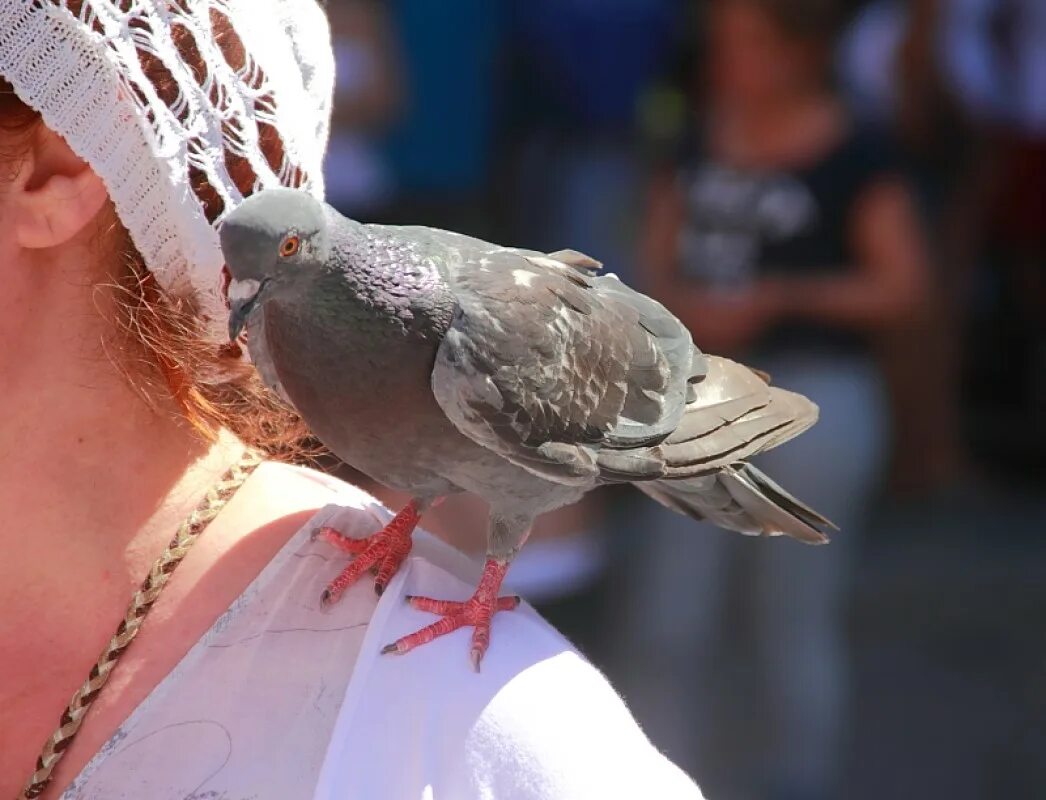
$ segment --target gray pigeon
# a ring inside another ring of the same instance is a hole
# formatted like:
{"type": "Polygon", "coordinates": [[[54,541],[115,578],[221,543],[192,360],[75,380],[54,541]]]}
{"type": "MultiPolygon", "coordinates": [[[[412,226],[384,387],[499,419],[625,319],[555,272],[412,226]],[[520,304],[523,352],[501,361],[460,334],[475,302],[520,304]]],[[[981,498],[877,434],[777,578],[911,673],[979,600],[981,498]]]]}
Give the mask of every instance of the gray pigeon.
{"type": "Polygon", "coordinates": [[[385,485],[407,492],[415,499],[384,530],[366,540],[346,539],[328,528],[322,536],[357,556],[321,598],[329,604],[367,569],[376,568],[379,593],[410,549],[410,536],[422,513],[448,494],[472,491],[490,504],[487,561],[477,593],[464,604],[412,597],[415,607],[442,615],[442,620],[385,648],[399,654],[461,626],[473,626],[471,657],[476,669],[489,642],[490,621],[496,610],[514,608],[519,598],[497,598],[502,579],[537,516],[576,501],[598,485],[628,483],[677,512],[750,535],[788,535],[807,543],[823,543],[828,522],[745,460],[797,435],[815,422],[818,408],[805,397],[769,385],[767,376],[735,362],[699,352],[683,324],[657,302],[629,288],[591,258],[569,249],[550,254],[500,246],[453,232],[427,228],[359,224],[299,191],[283,189],[257,193],[232,212],[221,227],[221,243],[229,272],[230,337],[236,339],[246,325],[249,350],[264,380],[297,409],[321,441],[345,462],[385,485]]]}

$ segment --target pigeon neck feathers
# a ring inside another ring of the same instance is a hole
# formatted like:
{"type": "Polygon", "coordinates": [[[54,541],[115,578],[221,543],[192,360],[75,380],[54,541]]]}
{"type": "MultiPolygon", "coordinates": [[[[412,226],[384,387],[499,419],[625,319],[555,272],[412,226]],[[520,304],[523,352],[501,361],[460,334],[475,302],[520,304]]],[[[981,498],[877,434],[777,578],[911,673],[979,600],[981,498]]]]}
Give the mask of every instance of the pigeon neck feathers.
{"type": "Polygon", "coordinates": [[[384,327],[390,325],[426,340],[439,341],[449,326],[455,310],[455,301],[433,257],[410,238],[398,235],[396,229],[384,226],[355,224],[350,228],[341,227],[333,238],[331,268],[316,283],[313,289],[315,307],[319,310],[326,308],[345,323],[357,322],[384,327]]]}

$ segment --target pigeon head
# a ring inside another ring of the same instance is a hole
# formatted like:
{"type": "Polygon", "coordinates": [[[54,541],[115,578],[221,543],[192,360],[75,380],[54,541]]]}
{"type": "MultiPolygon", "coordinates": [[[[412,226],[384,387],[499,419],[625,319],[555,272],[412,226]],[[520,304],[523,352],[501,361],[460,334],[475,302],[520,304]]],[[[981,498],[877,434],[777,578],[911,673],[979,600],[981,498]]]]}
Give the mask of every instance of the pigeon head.
{"type": "Polygon", "coordinates": [[[247,199],[227,216],[221,225],[220,240],[225,262],[231,277],[227,290],[230,308],[229,331],[231,340],[236,339],[253,312],[269,299],[294,286],[306,275],[323,269],[330,250],[326,209],[321,202],[302,191],[290,189],[274,189],[261,192],[247,199]]]}

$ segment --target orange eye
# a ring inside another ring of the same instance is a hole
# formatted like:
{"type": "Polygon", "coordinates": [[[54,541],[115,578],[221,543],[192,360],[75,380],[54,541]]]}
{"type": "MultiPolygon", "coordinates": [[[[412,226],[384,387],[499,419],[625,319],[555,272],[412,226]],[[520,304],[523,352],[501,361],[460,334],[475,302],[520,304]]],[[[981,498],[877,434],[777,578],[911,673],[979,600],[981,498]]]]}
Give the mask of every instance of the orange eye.
{"type": "Polygon", "coordinates": [[[286,259],[295,255],[299,252],[301,243],[300,238],[294,234],[284,239],[280,246],[280,255],[286,259]]]}

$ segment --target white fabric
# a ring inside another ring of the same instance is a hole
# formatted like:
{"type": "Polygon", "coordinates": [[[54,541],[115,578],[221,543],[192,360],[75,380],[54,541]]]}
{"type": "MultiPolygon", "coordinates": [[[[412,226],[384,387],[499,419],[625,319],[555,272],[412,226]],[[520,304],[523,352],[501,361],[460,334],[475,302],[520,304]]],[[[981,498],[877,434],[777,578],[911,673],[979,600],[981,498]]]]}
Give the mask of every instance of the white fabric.
{"type": "MultiPolygon", "coordinates": [[[[480,566],[425,534],[417,534],[414,552],[378,602],[369,580],[357,584],[329,613],[318,610],[319,591],[347,561],[327,544],[309,541],[312,529],[329,522],[352,535],[368,534],[391,515],[364,493],[316,473],[306,473],[329,486],[338,505],[325,508],[288,543],[243,594],[129,718],[63,795],[63,800],[217,798],[228,800],[346,800],[571,800],[629,798],[701,798],[692,782],[653,748],[604,678],[528,606],[496,616],[482,674],[473,674],[467,657],[469,630],[455,632],[404,656],[380,656],[382,646],[435,620],[405,604],[405,593],[463,600],[470,595],[480,566]]],[[[261,469],[294,469],[265,464],[261,469]]]]}
{"type": "Polygon", "coordinates": [[[191,169],[201,173],[222,199],[226,214],[243,198],[227,172],[226,159],[232,156],[248,161],[256,177],[254,189],[296,184],[320,198],[323,194],[322,158],[328,135],[334,67],[327,21],[315,0],[136,0],[132,3],[109,0],[1,0],[0,5],[0,74],[104,181],[118,213],[149,268],[165,288],[180,293],[195,290],[214,336],[221,339],[225,316],[218,288],[222,259],[215,229],[204,216],[203,206],[190,185],[191,169]],[[246,64],[229,64],[211,29],[214,15],[226,16],[247,50],[246,64]],[[142,61],[159,60],[177,83],[178,95],[166,104],[143,70],[142,61]],[[266,126],[276,129],[286,151],[283,163],[271,168],[258,145],[260,131],[266,126]],[[207,65],[199,81],[180,54],[173,35],[190,35],[207,65]]]}

